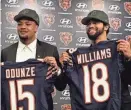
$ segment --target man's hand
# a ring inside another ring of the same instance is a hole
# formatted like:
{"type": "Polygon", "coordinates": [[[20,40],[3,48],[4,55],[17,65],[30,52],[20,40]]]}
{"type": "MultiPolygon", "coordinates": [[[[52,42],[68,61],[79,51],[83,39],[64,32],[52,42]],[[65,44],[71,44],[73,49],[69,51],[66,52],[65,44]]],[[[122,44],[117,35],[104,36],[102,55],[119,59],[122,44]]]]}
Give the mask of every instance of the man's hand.
{"type": "Polygon", "coordinates": [[[43,61],[44,62],[45,62],[51,65],[52,66],[58,66],[55,58],[50,56],[48,56],[44,58],[43,61]]]}
{"type": "Polygon", "coordinates": [[[50,65],[48,69],[48,70],[47,74],[46,79],[48,79],[53,76],[56,75],[59,69],[59,67],[58,66],[55,58],[50,56],[48,56],[44,58],[43,61],[44,62],[45,62],[50,65]]]}
{"type": "Polygon", "coordinates": [[[53,66],[49,66],[48,69],[46,77],[46,79],[48,79],[52,77],[58,73],[58,69],[57,68],[53,66]]]}
{"type": "Polygon", "coordinates": [[[62,66],[64,66],[64,62],[68,62],[70,66],[71,65],[72,67],[73,63],[72,65],[72,60],[68,53],[67,52],[63,52],[61,55],[59,60],[62,66]]]}
{"type": "Polygon", "coordinates": [[[123,53],[126,58],[131,59],[131,46],[129,42],[125,40],[118,40],[117,43],[118,41],[117,50],[123,53]]]}

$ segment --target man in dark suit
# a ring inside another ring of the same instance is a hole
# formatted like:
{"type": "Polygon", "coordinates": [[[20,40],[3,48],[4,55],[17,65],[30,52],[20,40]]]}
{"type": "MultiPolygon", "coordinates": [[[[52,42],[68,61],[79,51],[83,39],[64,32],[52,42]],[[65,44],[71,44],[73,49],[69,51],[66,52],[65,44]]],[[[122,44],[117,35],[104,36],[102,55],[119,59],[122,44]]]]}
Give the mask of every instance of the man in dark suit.
{"type": "MultiPolygon", "coordinates": [[[[131,73],[130,69],[126,69],[121,75],[122,85],[122,103],[121,110],[131,110],[131,98],[129,88],[129,83],[131,86],[131,73]]],[[[131,46],[131,36],[127,36],[126,40],[130,43],[131,46]]],[[[131,66],[131,65],[127,65],[127,68],[130,68],[131,66]]]]}
{"type": "MultiPolygon", "coordinates": [[[[10,61],[17,62],[21,62],[26,60],[30,58],[43,59],[44,62],[48,63],[53,66],[54,66],[56,70],[57,71],[53,73],[59,73],[60,71],[59,55],[57,49],[57,47],[51,45],[44,42],[39,41],[37,38],[36,33],[38,29],[39,23],[39,17],[35,10],[28,9],[24,9],[18,13],[19,14],[14,17],[14,20],[18,23],[17,28],[18,33],[19,37],[20,40],[16,43],[2,50],[1,55],[1,62],[10,61]]],[[[60,74],[58,78],[57,76],[54,86],[59,90],[61,90],[63,89],[63,85],[62,88],[60,84],[61,81],[60,74]]],[[[48,110],[53,110],[53,101],[51,105],[49,105],[50,109],[48,110]]],[[[51,102],[52,100],[51,93],[49,99],[51,102]]],[[[49,75],[50,76],[46,78],[52,77],[51,76],[53,75],[49,75]]]]}

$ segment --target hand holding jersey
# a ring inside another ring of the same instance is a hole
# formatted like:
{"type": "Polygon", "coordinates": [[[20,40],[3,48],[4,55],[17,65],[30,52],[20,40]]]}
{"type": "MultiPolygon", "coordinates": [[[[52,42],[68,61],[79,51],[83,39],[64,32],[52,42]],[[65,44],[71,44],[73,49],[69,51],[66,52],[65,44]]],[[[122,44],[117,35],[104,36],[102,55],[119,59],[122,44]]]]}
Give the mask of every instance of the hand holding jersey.
{"type": "Polygon", "coordinates": [[[116,41],[118,42],[117,49],[118,51],[123,53],[123,54],[127,59],[131,59],[131,46],[129,42],[125,40],[121,40],[123,39],[116,41]]]}
{"type": "Polygon", "coordinates": [[[64,62],[68,62],[71,66],[72,64],[72,59],[67,52],[63,52],[61,55],[60,60],[61,65],[64,66],[64,62]]]}
{"type": "Polygon", "coordinates": [[[47,74],[46,79],[48,79],[56,75],[61,73],[61,70],[57,63],[55,58],[50,56],[45,57],[42,61],[43,62],[45,62],[50,65],[48,69],[48,70],[47,74]]]}
{"type": "Polygon", "coordinates": [[[48,69],[47,76],[46,74],[46,79],[48,79],[57,74],[60,68],[59,67],[57,64],[56,59],[55,58],[51,56],[48,56],[43,59],[38,59],[38,60],[46,63],[50,65],[48,69]]]}

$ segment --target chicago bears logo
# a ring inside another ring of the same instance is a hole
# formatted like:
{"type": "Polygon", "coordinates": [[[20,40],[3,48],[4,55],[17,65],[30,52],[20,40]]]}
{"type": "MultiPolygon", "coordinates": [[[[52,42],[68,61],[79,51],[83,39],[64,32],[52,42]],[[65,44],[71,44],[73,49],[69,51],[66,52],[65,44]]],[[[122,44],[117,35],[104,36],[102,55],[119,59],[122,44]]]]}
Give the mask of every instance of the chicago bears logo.
{"type": "Polygon", "coordinates": [[[76,22],[78,26],[82,29],[85,29],[85,27],[81,22],[81,20],[85,17],[83,16],[76,16],[76,22]]]}
{"type": "Polygon", "coordinates": [[[131,15],[131,2],[125,2],[124,4],[124,8],[126,12],[130,15],[131,15]]]}
{"type": "Polygon", "coordinates": [[[50,27],[53,23],[54,25],[55,20],[55,16],[51,14],[44,14],[42,17],[43,23],[48,27],[50,27]]]}
{"type": "Polygon", "coordinates": [[[92,0],[92,8],[95,9],[103,10],[104,8],[104,0],[92,0]]]}
{"type": "Polygon", "coordinates": [[[114,31],[118,31],[118,30],[121,26],[121,19],[117,18],[110,18],[110,24],[114,31]]]}
{"type": "Polygon", "coordinates": [[[72,34],[69,32],[61,32],[59,33],[61,42],[64,43],[65,47],[66,45],[67,47],[72,40],[72,34]]]}
{"type": "Polygon", "coordinates": [[[36,6],[36,0],[24,0],[24,2],[25,6],[29,6],[33,8],[37,7],[36,6]]]}
{"type": "Polygon", "coordinates": [[[61,110],[71,110],[71,105],[69,104],[65,104],[61,105],[61,110]]]}
{"type": "Polygon", "coordinates": [[[13,27],[16,23],[14,20],[14,16],[18,13],[16,12],[6,12],[6,19],[13,27]]]}
{"type": "Polygon", "coordinates": [[[71,1],[73,0],[59,0],[59,6],[65,11],[67,11],[71,6],[71,1]]]}

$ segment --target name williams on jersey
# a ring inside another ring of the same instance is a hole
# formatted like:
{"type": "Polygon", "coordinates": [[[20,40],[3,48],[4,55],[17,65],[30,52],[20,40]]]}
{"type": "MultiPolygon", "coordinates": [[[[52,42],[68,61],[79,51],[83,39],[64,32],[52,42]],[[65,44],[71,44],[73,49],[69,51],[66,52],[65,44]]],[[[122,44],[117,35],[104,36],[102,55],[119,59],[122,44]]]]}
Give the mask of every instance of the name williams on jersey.
{"type": "Polygon", "coordinates": [[[77,60],[78,64],[82,64],[95,61],[105,59],[111,58],[112,54],[111,56],[111,49],[109,48],[105,49],[103,49],[91,52],[77,55],[77,60]]]}

